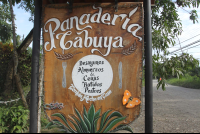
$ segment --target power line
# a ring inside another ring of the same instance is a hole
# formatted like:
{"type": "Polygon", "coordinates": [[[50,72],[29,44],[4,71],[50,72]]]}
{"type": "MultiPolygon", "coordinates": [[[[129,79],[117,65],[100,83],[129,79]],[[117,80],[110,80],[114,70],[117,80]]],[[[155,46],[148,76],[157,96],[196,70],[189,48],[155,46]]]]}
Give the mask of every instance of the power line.
{"type": "MultiPolygon", "coordinates": [[[[187,52],[190,53],[200,53],[200,52],[187,52]]],[[[181,52],[176,52],[179,53],[181,52]]]]}
{"type": "Polygon", "coordinates": [[[190,44],[183,47],[174,51],[169,54],[171,54],[177,51],[179,51],[190,46],[195,44],[196,43],[200,42],[200,40],[197,40],[197,41],[190,43],[190,44]]]}
{"type": "MultiPolygon", "coordinates": [[[[191,47],[185,50],[187,50],[193,48],[200,45],[199,43],[198,45],[191,47]]],[[[198,53],[198,52],[197,51],[197,53],[198,53]]]]}
{"type": "MultiPolygon", "coordinates": [[[[198,35],[196,35],[186,40],[185,40],[182,42],[181,43],[185,42],[191,39],[200,35],[199,33],[198,35]]],[[[168,48],[171,48],[175,46],[180,45],[178,44],[175,45],[171,47],[168,48]]]]}
{"type": "MultiPolygon", "coordinates": [[[[198,45],[196,45],[187,49],[184,50],[188,50],[195,47],[200,45],[199,43],[198,45]]],[[[191,54],[192,53],[200,53],[200,52],[186,52],[191,54]]],[[[179,53],[183,53],[181,52],[176,52],[179,53]]]]}
{"type": "Polygon", "coordinates": [[[184,9],[182,8],[184,7],[180,7],[181,9],[189,13],[190,13],[190,12],[184,9]]]}

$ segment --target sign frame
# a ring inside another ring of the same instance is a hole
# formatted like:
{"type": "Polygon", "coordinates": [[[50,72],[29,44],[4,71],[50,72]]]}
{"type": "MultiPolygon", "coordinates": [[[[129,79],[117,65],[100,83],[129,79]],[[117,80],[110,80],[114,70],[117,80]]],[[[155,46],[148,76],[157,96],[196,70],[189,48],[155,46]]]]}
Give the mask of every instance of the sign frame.
{"type": "MultiPolygon", "coordinates": [[[[110,53],[108,51],[107,49],[107,52],[102,49],[98,49],[100,50],[94,49],[93,48],[91,51],[87,51],[85,48],[84,52],[86,52],[88,54],[96,54],[105,58],[111,62],[115,62],[110,59],[112,58],[107,58],[106,56],[110,56],[108,55],[111,53],[116,53],[111,57],[113,58],[118,57],[117,53],[121,55],[120,56],[123,58],[121,60],[121,64],[122,62],[124,67],[125,65],[125,68],[130,68],[128,69],[123,70],[123,74],[125,72],[123,75],[127,74],[128,78],[127,76],[128,79],[124,78],[125,76],[123,76],[123,81],[128,81],[130,82],[126,82],[125,85],[127,84],[127,85],[132,83],[132,86],[128,86],[130,87],[126,90],[128,90],[131,92],[132,96],[132,97],[136,98],[135,97],[141,100],[142,100],[141,97],[142,78],[142,68],[143,60],[142,62],[143,56],[143,22],[143,14],[142,3],[118,3],[118,12],[115,12],[115,7],[114,9],[113,7],[116,6],[112,3],[99,3],[93,4],[95,3],[89,4],[85,4],[83,3],[81,7],[79,3],[75,3],[73,7],[75,11],[77,11],[76,7],[78,8],[87,7],[89,7],[88,6],[92,8],[92,6],[94,11],[95,10],[92,15],[92,12],[91,15],[91,19],[93,14],[99,14],[97,13],[101,11],[96,10],[100,7],[102,7],[102,10],[106,9],[108,8],[108,12],[111,6],[113,9],[112,10],[112,12],[114,12],[114,14],[118,14],[119,15],[122,11],[123,13],[123,9],[130,10],[126,13],[130,16],[134,14],[138,9],[139,13],[138,12],[136,16],[138,16],[136,20],[134,19],[133,18],[134,22],[130,22],[130,24],[128,24],[127,29],[133,29],[128,27],[135,26],[136,24],[134,23],[138,23],[141,25],[137,25],[137,26],[139,30],[133,28],[136,32],[139,31],[140,31],[139,34],[137,32],[137,36],[134,32],[129,34],[128,38],[125,39],[131,41],[132,39],[132,45],[128,45],[124,47],[124,48],[119,49],[119,51],[116,50],[118,49],[111,48],[114,49],[113,52],[110,50],[110,53]],[[123,57],[127,57],[128,58],[127,62],[124,61],[127,61],[123,57]],[[138,74],[133,76],[135,77],[132,77],[134,73],[136,73],[138,74]],[[92,50],[98,50],[95,53],[92,50]],[[135,65],[136,63],[136,66],[133,65],[133,61],[135,65]],[[135,40],[133,40],[133,39],[135,35],[135,40]],[[131,73],[127,72],[129,71],[133,72],[131,73]],[[141,45],[137,46],[139,42],[139,44],[141,45]],[[135,56],[130,56],[131,54],[135,56]],[[135,89],[136,87],[137,89],[136,91],[135,89]],[[94,7],[95,4],[96,7],[94,7]],[[120,10],[121,7],[121,12],[120,10]],[[129,62],[131,61],[132,63],[129,62]],[[120,51],[121,49],[121,53],[120,51]],[[104,51],[104,55],[103,53],[104,51]],[[133,69],[134,68],[136,69],[133,69]],[[128,76],[129,75],[131,76],[128,76]],[[129,81],[130,80],[132,81],[129,81]],[[134,86],[135,85],[137,86],[134,86]],[[134,88],[134,91],[133,89],[134,88]]],[[[113,103],[111,104],[116,106],[115,107],[115,109],[113,106],[109,105],[105,107],[106,106],[102,106],[102,104],[95,102],[97,101],[91,101],[88,105],[88,101],[86,100],[91,100],[95,99],[97,100],[103,97],[104,97],[108,100],[106,97],[110,95],[111,93],[113,94],[114,92],[110,90],[106,92],[105,91],[105,96],[98,96],[97,98],[93,98],[93,96],[91,99],[87,98],[86,99],[84,94],[77,94],[77,88],[74,88],[74,85],[72,85],[67,89],[69,89],[75,93],[75,95],[79,97],[79,101],[81,100],[82,102],[85,98],[86,104],[84,101],[83,105],[88,109],[92,102],[93,103],[97,105],[96,108],[97,109],[101,108],[102,110],[102,112],[106,110],[111,109],[116,110],[122,113],[124,116],[128,116],[126,122],[128,124],[135,120],[140,114],[141,109],[141,105],[137,106],[136,106],[132,109],[127,109],[126,106],[122,106],[122,102],[124,91],[125,91],[127,87],[126,85],[126,88],[123,88],[123,91],[119,91],[121,92],[115,95],[111,96],[112,98],[116,98],[116,96],[117,96],[121,97],[117,100],[117,105],[113,103]],[[121,109],[117,108],[117,110],[116,107],[121,107],[121,109]]],[[[55,11],[55,12],[67,10],[66,8],[69,6],[65,5],[62,5],[56,4],[58,5],[48,5],[45,7],[50,9],[47,11],[46,12],[52,15],[54,13],[50,11],[54,9],[56,9],[53,11],[55,11]],[[55,10],[57,10],[59,11],[56,11],[55,10]]],[[[58,53],[54,47],[58,48],[58,45],[53,47],[49,45],[49,48],[46,47],[48,47],[48,42],[50,45],[50,41],[47,41],[43,43],[47,45],[43,47],[46,48],[48,51],[52,49],[52,50],[54,49],[54,54],[51,55],[58,56],[60,59],[62,56],[61,52],[62,53],[61,49],[58,53]]],[[[45,103],[49,104],[50,103],[55,103],[55,102],[55,100],[55,99],[51,99],[48,97],[47,99],[47,96],[55,96],[56,92],[53,91],[51,94],[47,94],[47,90],[45,93],[45,103]],[[52,101],[49,101],[50,100],[52,101]]],[[[47,23],[50,23],[49,20],[53,20],[51,18],[47,17],[49,19],[45,19],[43,23],[44,32],[47,31],[48,31],[49,26],[47,23]]],[[[59,25],[62,26],[63,22],[65,22],[69,19],[59,19],[57,22],[57,19],[54,19],[55,24],[61,24],[59,25]]],[[[120,22],[121,24],[119,28],[120,30],[122,26],[122,31],[124,25],[128,19],[127,19],[124,21],[120,22]]],[[[75,103],[76,107],[82,107],[77,103],[78,99],[74,99],[76,100],[71,102],[75,103]]],[[[55,109],[53,112],[49,111],[46,111],[49,116],[49,119],[51,114],[55,113],[55,109]]],[[[55,97],[58,98],[56,101],[58,100],[60,102],[56,102],[57,103],[64,103],[60,98],[61,97],[55,97]]],[[[46,89],[48,89],[48,90],[52,87],[54,87],[47,84],[46,89]]],[[[46,80],[46,79],[50,77],[51,76],[46,76],[46,77],[44,85],[45,87],[45,85],[48,80],[46,80]]],[[[102,14],[100,15],[104,16],[106,14],[107,10],[104,12],[102,11],[102,14]]],[[[55,62],[57,67],[58,68],[62,68],[57,65],[62,63],[56,62],[55,62]]],[[[45,69],[47,69],[47,66],[52,66],[55,64],[48,64],[50,65],[45,65],[45,69]]],[[[112,71],[117,72],[118,68],[118,63],[116,68],[115,66],[115,70],[112,71]]],[[[112,86],[112,90],[115,87],[115,90],[119,83],[116,83],[117,86],[112,86]]],[[[57,33],[55,33],[56,38],[57,38],[56,34],[59,35],[61,34],[60,31],[57,33]]],[[[45,59],[45,61],[53,59],[53,57],[48,58],[50,59],[45,59]]],[[[129,32],[124,28],[125,31],[122,33],[125,34],[127,32],[129,32]]],[[[66,103],[67,101],[69,106],[70,105],[69,102],[71,101],[66,100],[65,103],[68,104],[66,103]]],[[[45,35],[44,34],[44,39],[47,38],[47,35],[45,35]]],[[[81,55],[82,53],[83,52],[81,51],[77,51],[78,53],[80,52],[81,54],[78,55],[81,55]]],[[[100,103],[106,104],[106,101],[104,101],[100,103]]],[[[69,97],[68,93],[63,93],[69,97]]],[[[112,102],[112,100],[110,98],[108,102],[112,102]]],[[[49,53],[46,51],[44,51],[44,54],[49,53]]],[[[72,11],[72,17],[75,16],[72,11]]],[[[45,73],[49,72],[53,72],[50,70],[49,70],[45,73]]],[[[55,25],[51,29],[54,30],[55,26],[55,25]]],[[[115,77],[119,77],[115,75],[113,77],[116,79],[115,77]]],[[[72,105],[69,109],[73,109],[72,105]]],[[[45,17],[45,13],[44,12],[43,17],[45,17]]],[[[59,86],[53,86],[56,87],[58,89],[59,86]]],[[[92,25],[92,27],[95,27],[95,25],[92,25]]],[[[101,31],[102,31],[99,27],[98,29],[101,31]]],[[[58,42],[54,44],[58,44],[60,42],[58,42]]],[[[54,76],[57,78],[58,75],[54,76]]],[[[54,80],[51,80],[51,84],[53,81],[54,80]]],[[[118,59],[117,61],[120,63],[120,62],[118,59]]],[[[112,21],[113,25],[115,24],[112,21]]],[[[53,26],[53,23],[50,24],[53,26]]],[[[83,109],[79,110],[82,111],[83,111],[83,109]]],[[[61,112],[64,114],[64,112],[60,111],[61,112]]],[[[58,16],[62,16],[61,14],[58,16]]],[[[56,28],[58,28],[57,25],[56,26],[56,28]]],[[[74,32],[72,29],[72,33],[74,32]]],[[[84,49],[82,47],[82,46],[80,48],[84,49]]],[[[67,63],[68,65],[71,63],[67,63]]],[[[82,17],[80,16],[79,16],[80,18],[82,17]]],[[[78,31],[77,34],[79,34],[78,31]]],[[[50,35],[48,35],[48,36],[52,36],[50,35]]],[[[70,54],[70,53],[71,52],[67,53],[70,54]]],[[[76,57],[78,57],[77,54],[76,57]]],[[[75,61],[77,61],[76,58],[75,61]]],[[[72,64],[74,64],[73,61],[72,64]]],[[[65,14],[67,13],[62,13],[65,14]]],[[[104,26],[103,28],[105,28],[104,26]]],[[[50,28],[49,30],[50,32],[50,28]]],[[[66,34],[68,34],[67,32],[66,34]]],[[[101,34],[100,32],[99,34],[101,34]]],[[[110,36],[112,36],[111,34],[110,36]]],[[[84,38],[83,36],[82,38],[84,38]]],[[[69,40],[71,40],[70,38],[69,40]]],[[[78,46],[77,44],[76,46],[78,46]]],[[[72,49],[71,47],[70,49],[72,49]]],[[[68,60],[67,58],[66,60],[68,60]]],[[[88,96],[87,94],[86,96],[88,96]]],[[[71,112],[70,114],[72,114],[71,112]]],[[[76,26],[77,28],[77,25],[76,26]]],[[[119,45],[120,47],[120,44],[119,45]]],[[[60,46],[61,48],[61,45],[60,46]]],[[[112,66],[113,68],[113,65],[112,66]]],[[[66,112],[66,109],[65,110],[66,112]]]]}
{"type": "MultiPolygon", "coordinates": [[[[148,133],[152,133],[153,131],[153,107],[152,102],[153,98],[152,93],[152,73],[149,72],[152,72],[152,58],[151,51],[152,47],[151,30],[151,5],[150,1],[144,1],[144,5],[145,21],[145,27],[144,31],[145,35],[145,48],[148,52],[145,51],[145,55],[146,57],[145,59],[146,63],[145,74],[147,74],[150,76],[145,75],[145,94],[146,92],[145,101],[145,108],[147,112],[145,112],[145,132],[148,133]]],[[[37,131],[37,110],[38,105],[37,101],[38,97],[37,90],[38,79],[37,75],[39,74],[39,67],[38,69],[39,60],[37,60],[33,59],[32,65],[31,80],[31,102],[30,121],[30,133],[36,133],[37,131]]],[[[31,57],[39,58],[39,55],[35,52],[40,51],[40,50],[38,41],[39,41],[40,35],[40,28],[36,26],[41,26],[41,12],[40,8],[42,4],[40,0],[36,0],[35,5],[35,10],[34,29],[33,48],[33,56],[31,57]]],[[[47,0],[43,0],[43,5],[48,3],[47,0]]]]}

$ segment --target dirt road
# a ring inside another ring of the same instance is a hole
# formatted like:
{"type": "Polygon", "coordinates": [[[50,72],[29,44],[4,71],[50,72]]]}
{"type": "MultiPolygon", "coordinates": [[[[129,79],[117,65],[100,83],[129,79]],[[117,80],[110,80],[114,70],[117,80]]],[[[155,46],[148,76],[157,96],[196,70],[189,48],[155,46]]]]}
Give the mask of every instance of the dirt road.
{"type": "MultiPolygon", "coordinates": [[[[157,81],[153,80],[153,112],[153,126],[154,133],[200,133],[200,89],[193,89],[185,88],[169,85],[166,87],[166,91],[162,91],[161,87],[158,91],[156,88],[157,81]]],[[[131,125],[131,126],[136,133],[143,133],[145,132],[144,125],[145,121],[144,108],[144,100],[143,103],[141,114],[139,118],[134,121],[131,125]]]]}

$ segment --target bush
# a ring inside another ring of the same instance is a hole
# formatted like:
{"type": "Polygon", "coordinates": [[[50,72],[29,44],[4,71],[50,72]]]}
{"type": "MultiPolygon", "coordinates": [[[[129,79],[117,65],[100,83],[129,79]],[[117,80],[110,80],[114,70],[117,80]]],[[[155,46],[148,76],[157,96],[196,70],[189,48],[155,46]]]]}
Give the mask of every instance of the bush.
{"type": "Polygon", "coordinates": [[[29,110],[25,109],[23,106],[19,105],[18,106],[16,105],[10,107],[6,106],[2,106],[2,104],[1,103],[0,112],[0,133],[20,133],[25,132],[28,128],[28,122],[29,114],[29,110]]]}
{"type": "MultiPolygon", "coordinates": [[[[13,48],[13,44],[11,43],[2,43],[0,40],[0,93],[3,92],[5,80],[8,68],[8,64],[9,62],[12,58],[13,48]]],[[[29,53],[30,49],[28,52],[28,50],[23,53],[20,54],[18,58],[19,58],[18,72],[21,78],[22,86],[25,87],[29,85],[31,81],[31,53],[29,53]]]]}
{"type": "Polygon", "coordinates": [[[41,127],[46,127],[46,126],[49,122],[49,121],[46,116],[44,112],[45,111],[42,111],[41,118],[41,127]]]}
{"type": "Polygon", "coordinates": [[[167,80],[167,84],[168,83],[172,85],[180,86],[188,88],[200,89],[200,78],[196,76],[191,76],[187,74],[186,75],[186,76],[180,79],[174,78],[167,80]]]}

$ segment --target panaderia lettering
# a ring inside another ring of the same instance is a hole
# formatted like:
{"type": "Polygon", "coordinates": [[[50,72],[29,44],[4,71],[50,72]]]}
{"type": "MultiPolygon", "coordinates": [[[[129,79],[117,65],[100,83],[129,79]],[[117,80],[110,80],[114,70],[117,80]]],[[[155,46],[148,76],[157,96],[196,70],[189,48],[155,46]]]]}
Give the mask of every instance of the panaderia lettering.
{"type": "Polygon", "coordinates": [[[101,23],[110,26],[115,26],[115,23],[118,18],[120,18],[120,21],[124,21],[122,25],[121,26],[122,30],[126,30],[130,33],[135,37],[139,39],[139,41],[142,41],[142,37],[137,36],[137,32],[142,28],[139,24],[129,24],[132,15],[137,11],[138,7],[134,8],[129,14],[115,14],[111,16],[110,13],[106,13],[102,14],[102,10],[104,10],[100,7],[95,7],[95,4],[92,8],[99,11],[93,14],[82,14],[80,18],[76,16],[73,16],[61,22],[60,21],[60,20],[56,18],[52,18],[46,21],[45,25],[44,26],[44,31],[45,33],[49,33],[50,41],[46,41],[44,45],[44,49],[47,51],[52,51],[50,50],[56,49],[55,42],[55,38],[59,40],[60,40],[60,48],[63,50],[67,50],[71,48],[71,47],[78,48],[83,48],[81,47],[89,48],[92,46],[95,48],[91,49],[91,53],[93,53],[97,51],[104,56],[108,56],[110,52],[112,47],[115,48],[123,48],[123,39],[121,36],[113,37],[112,36],[108,37],[109,36],[103,37],[90,37],[89,34],[88,30],[91,30],[92,28],[93,27],[88,24],[93,23],[101,23]],[[69,30],[73,29],[71,28],[76,28],[77,32],[75,33],[78,35],[84,34],[84,38],[79,37],[75,37],[73,40],[69,40],[65,43],[65,38],[67,38],[73,33],[69,30]],[[105,54],[104,54],[97,49],[99,48],[106,48],[107,50],[105,54]],[[57,24],[56,25],[55,28],[51,28],[53,23],[57,24]],[[56,32],[59,28],[62,32],[63,33],[58,33],[56,32]],[[80,26],[82,27],[83,24],[85,26],[81,29],[80,26]],[[74,25],[75,22],[75,26],[74,25]]]}

